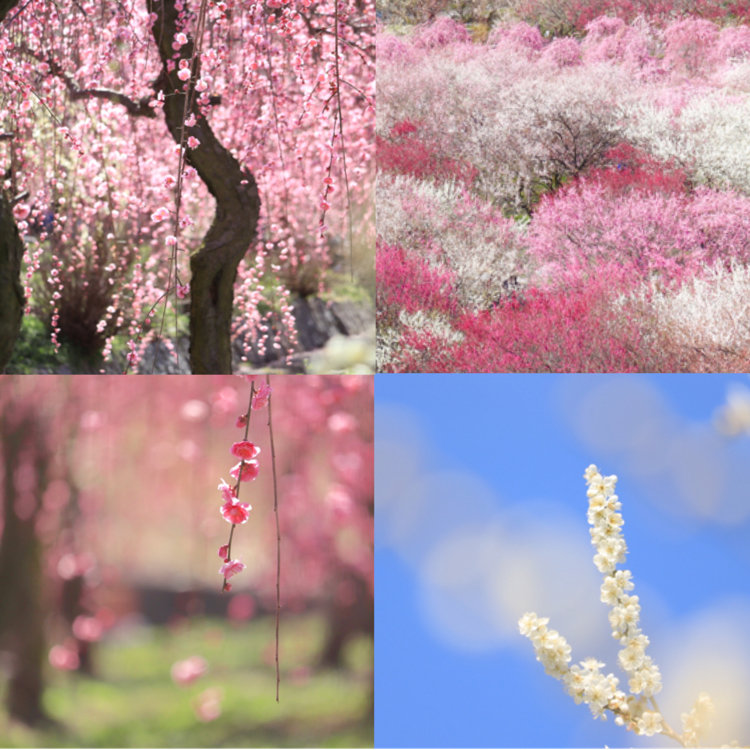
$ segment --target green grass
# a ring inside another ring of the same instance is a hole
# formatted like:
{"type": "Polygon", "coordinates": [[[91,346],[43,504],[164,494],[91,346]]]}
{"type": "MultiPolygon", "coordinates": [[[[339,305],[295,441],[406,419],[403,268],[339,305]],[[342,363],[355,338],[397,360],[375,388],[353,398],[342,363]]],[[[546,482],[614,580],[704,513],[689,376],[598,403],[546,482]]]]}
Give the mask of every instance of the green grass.
{"type": "Polygon", "coordinates": [[[11,747],[372,747],[373,739],[371,704],[372,642],[363,638],[348,645],[345,670],[316,670],[314,666],[324,635],[324,620],[318,616],[303,616],[281,621],[281,703],[275,703],[275,672],[273,662],[273,621],[265,617],[237,627],[198,620],[178,628],[139,628],[125,641],[100,643],[95,653],[96,678],[50,671],[44,705],[60,727],[35,731],[0,716],[0,746],[11,747]],[[196,654],[208,660],[209,671],[189,686],[177,686],[169,677],[172,663],[196,654]],[[221,715],[213,721],[203,722],[196,717],[193,704],[204,691],[213,687],[221,692],[221,715]]]}
{"type": "Polygon", "coordinates": [[[15,344],[12,356],[5,370],[6,374],[27,374],[35,372],[54,372],[65,364],[66,356],[64,351],[56,352],[50,338],[50,334],[45,325],[41,320],[31,315],[24,315],[19,336],[15,344]]]}

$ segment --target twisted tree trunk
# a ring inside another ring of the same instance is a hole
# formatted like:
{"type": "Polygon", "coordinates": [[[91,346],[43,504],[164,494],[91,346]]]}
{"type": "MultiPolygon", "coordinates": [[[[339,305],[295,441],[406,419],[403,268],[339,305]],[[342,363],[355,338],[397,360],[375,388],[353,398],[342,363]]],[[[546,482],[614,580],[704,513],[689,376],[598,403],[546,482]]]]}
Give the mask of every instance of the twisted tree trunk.
{"type": "Polygon", "coordinates": [[[14,346],[20,332],[24,303],[23,289],[20,281],[21,271],[21,263],[24,251],[24,246],[14,219],[10,201],[0,192],[0,373],[4,370],[12,354],[14,346]]]}
{"type": "MultiPolygon", "coordinates": [[[[20,332],[24,301],[23,290],[20,280],[21,261],[24,249],[12,212],[12,205],[0,192],[0,372],[2,372],[11,356],[17,338],[20,332]]],[[[0,24],[17,4],[19,0],[0,0],[0,24]]]]}
{"type": "MultiPolygon", "coordinates": [[[[164,113],[168,129],[176,143],[185,143],[188,136],[195,136],[201,143],[196,149],[187,149],[186,160],[197,172],[216,201],[215,216],[201,247],[191,258],[190,358],[192,372],[196,374],[230,374],[232,369],[231,342],[231,325],[235,282],[238,265],[255,239],[260,209],[260,200],[255,179],[219,141],[197,106],[194,86],[200,76],[200,61],[196,59],[187,93],[183,89],[184,83],[177,77],[177,68],[169,73],[166,66],[173,56],[172,42],[178,30],[175,0],[147,0],[148,11],[156,15],[152,30],[162,62],[162,71],[156,83],[156,90],[164,93],[164,113]],[[193,114],[197,123],[183,132],[184,119],[193,114]]],[[[193,57],[194,43],[192,39],[182,49],[184,59],[193,57]]]]}

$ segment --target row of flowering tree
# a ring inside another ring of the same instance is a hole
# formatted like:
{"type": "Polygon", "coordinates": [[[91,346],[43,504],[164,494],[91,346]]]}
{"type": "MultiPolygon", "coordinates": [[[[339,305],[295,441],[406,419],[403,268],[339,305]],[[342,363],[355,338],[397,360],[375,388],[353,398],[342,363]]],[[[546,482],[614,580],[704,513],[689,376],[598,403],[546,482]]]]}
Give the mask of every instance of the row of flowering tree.
{"type": "MultiPolygon", "coordinates": [[[[345,648],[353,636],[372,636],[373,567],[372,378],[352,376],[274,376],[251,384],[238,377],[151,376],[147,378],[8,376],[0,377],[0,507],[0,648],[6,655],[9,672],[3,695],[9,716],[34,726],[48,718],[43,696],[49,668],[96,673],[95,644],[137,610],[131,588],[143,581],[159,586],[159,608],[168,607],[169,592],[220,598],[230,617],[243,621],[257,612],[277,613],[277,630],[284,652],[284,620],[313,607],[324,613],[326,632],[317,661],[324,668],[342,667],[345,648]],[[248,431],[236,425],[247,413],[251,388],[254,406],[248,431]],[[271,396],[273,441],[269,438],[271,396]]],[[[176,682],[189,681],[206,669],[202,660],[187,655],[172,671],[176,682]]],[[[295,672],[295,664],[281,660],[281,674],[295,672]]]]}
{"type": "Polygon", "coordinates": [[[475,42],[467,28],[445,16],[401,36],[382,28],[378,39],[377,190],[378,357],[381,371],[692,371],[745,370],[750,359],[750,140],[743,125],[748,115],[750,27],[689,16],[668,22],[602,16],[589,21],[580,37],[546,35],[524,22],[499,24],[484,42],[475,42]]]}
{"type": "Polygon", "coordinates": [[[190,364],[194,373],[230,373],[233,341],[262,355],[294,346],[293,295],[322,292],[335,247],[347,247],[367,232],[374,95],[374,5],[366,0],[266,0],[128,0],[109,5],[88,0],[22,3],[7,1],[0,16],[0,163],[3,171],[0,246],[4,288],[0,324],[0,368],[5,366],[18,332],[22,311],[43,321],[55,346],[67,344],[78,354],[80,370],[97,371],[116,349],[127,354],[128,367],[148,372],[154,363],[142,360],[150,340],[174,340],[180,333],[179,316],[189,318],[190,364]]]}

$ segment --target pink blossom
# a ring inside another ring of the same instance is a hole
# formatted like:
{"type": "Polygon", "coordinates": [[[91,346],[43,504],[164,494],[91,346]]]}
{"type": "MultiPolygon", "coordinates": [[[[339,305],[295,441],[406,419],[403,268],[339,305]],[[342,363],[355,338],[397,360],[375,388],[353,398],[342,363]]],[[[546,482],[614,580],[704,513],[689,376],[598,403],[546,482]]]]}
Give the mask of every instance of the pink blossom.
{"type": "Polygon", "coordinates": [[[230,450],[233,455],[243,460],[249,460],[255,458],[260,452],[260,448],[252,442],[245,440],[242,441],[233,443],[233,444],[230,450]]]}
{"type": "Polygon", "coordinates": [[[266,406],[269,398],[272,392],[272,388],[267,384],[262,384],[253,398],[252,407],[253,410],[258,410],[266,406]]]}
{"type": "Polygon", "coordinates": [[[351,514],[354,508],[354,504],[351,496],[347,489],[341,485],[334,485],[329,491],[325,500],[333,515],[337,520],[342,521],[346,520],[351,514]]]}
{"type": "Polygon", "coordinates": [[[154,223],[158,223],[167,219],[170,214],[169,210],[165,207],[161,207],[154,211],[151,215],[151,219],[154,223]]]}
{"type": "Polygon", "coordinates": [[[50,650],[48,658],[52,666],[57,669],[68,671],[72,671],[78,669],[80,662],[78,652],[67,645],[55,645],[50,650]]]}
{"type": "Polygon", "coordinates": [[[16,221],[20,221],[25,220],[28,216],[30,212],[30,206],[26,203],[19,203],[14,206],[13,211],[13,215],[16,221]]]}
{"type": "Polygon", "coordinates": [[[247,416],[246,414],[242,414],[237,418],[236,425],[237,428],[243,428],[246,426],[247,422],[247,416]]]}
{"type": "Polygon", "coordinates": [[[190,78],[191,74],[189,68],[181,68],[178,72],[177,74],[179,79],[183,81],[187,81],[190,78]]]}
{"type": "Polygon", "coordinates": [[[222,495],[223,500],[226,502],[230,502],[236,498],[235,489],[229,485],[222,479],[219,484],[218,488],[222,495]]]}
{"type": "Polygon", "coordinates": [[[328,417],[328,427],[331,432],[340,433],[351,432],[356,428],[357,422],[353,415],[345,412],[337,412],[328,417]]]}
{"type": "Polygon", "coordinates": [[[200,145],[200,141],[196,138],[194,136],[190,136],[187,141],[188,147],[192,149],[196,148],[200,145]]]}
{"type": "Polygon", "coordinates": [[[174,38],[173,46],[178,45],[175,49],[178,49],[187,43],[188,41],[186,34],[182,32],[178,32],[174,38]]]}
{"type": "Polygon", "coordinates": [[[246,567],[240,560],[229,560],[224,563],[219,570],[220,575],[227,579],[239,573],[246,567]]]}
{"type": "Polygon", "coordinates": [[[187,685],[193,682],[205,673],[208,667],[206,660],[199,656],[194,656],[174,663],[171,669],[171,675],[174,682],[180,685],[187,685]]]}
{"type": "Polygon", "coordinates": [[[185,126],[189,127],[193,127],[196,123],[196,117],[194,113],[191,113],[185,121],[185,126]]]}
{"type": "Polygon", "coordinates": [[[189,296],[190,290],[190,284],[177,284],[176,289],[176,295],[178,299],[185,299],[189,296]]]}
{"type": "Polygon", "coordinates": [[[88,617],[80,614],[73,622],[72,627],[72,631],[75,637],[82,641],[93,642],[100,640],[103,632],[103,627],[100,621],[95,617],[88,617]]]}
{"type": "Polygon", "coordinates": [[[229,545],[225,543],[225,545],[220,546],[218,552],[220,558],[221,558],[225,561],[227,561],[227,557],[229,545]]]}
{"type": "Polygon", "coordinates": [[[175,246],[177,243],[177,237],[173,235],[168,235],[165,239],[165,244],[168,246],[175,246]]]}
{"type": "Polygon", "coordinates": [[[259,466],[256,460],[237,463],[230,471],[231,476],[236,479],[239,477],[241,481],[250,481],[255,479],[259,473],[259,466]]]}
{"type": "Polygon", "coordinates": [[[225,502],[221,507],[221,514],[226,521],[232,524],[242,524],[246,523],[249,517],[249,513],[252,508],[250,504],[241,502],[236,498],[225,502]]]}
{"type": "MultiPolygon", "coordinates": [[[[58,562],[57,567],[57,574],[64,580],[71,580],[78,576],[82,576],[89,572],[94,566],[94,561],[90,555],[84,553],[77,555],[73,553],[65,553],[58,562]]],[[[88,418],[89,423],[95,418],[90,416],[88,418]]],[[[82,425],[86,429],[92,429],[91,427],[82,425]]]]}
{"type": "Polygon", "coordinates": [[[196,716],[200,721],[205,722],[213,721],[221,715],[221,691],[217,688],[209,688],[200,694],[194,704],[194,708],[196,716]]]}

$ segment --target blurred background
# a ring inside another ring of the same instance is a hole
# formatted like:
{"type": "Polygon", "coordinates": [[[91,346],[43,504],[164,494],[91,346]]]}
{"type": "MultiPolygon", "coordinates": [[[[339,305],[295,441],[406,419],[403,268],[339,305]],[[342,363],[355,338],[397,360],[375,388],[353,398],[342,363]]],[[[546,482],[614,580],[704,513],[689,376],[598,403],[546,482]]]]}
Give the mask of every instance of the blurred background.
{"type": "Polygon", "coordinates": [[[231,592],[221,594],[219,546],[227,542],[231,526],[220,516],[219,482],[239,460],[230,454],[230,445],[244,437],[236,418],[246,411],[251,383],[238,376],[5,376],[0,378],[0,720],[0,746],[137,747],[372,746],[373,574],[373,381],[371,377],[273,375],[271,379],[282,546],[280,657],[281,699],[275,703],[274,623],[276,579],[276,538],[266,409],[252,412],[249,439],[261,446],[259,478],[241,484],[240,501],[252,503],[249,522],[236,528],[231,553],[248,567],[233,579],[231,592]]]}
{"type": "Polygon", "coordinates": [[[603,474],[616,474],[629,553],[624,567],[631,570],[642,608],[641,626],[651,642],[648,651],[662,670],[664,689],[657,699],[668,721],[680,731],[680,714],[688,712],[701,690],[710,693],[716,708],[714,728],[705,742],[710,748],[733,742],[750,745],[750,543],[750,379],[745,375],[422,375],[378,377],[376,400],[376,561],[378,581],[375,742],[382,747],[565,747],[677,746],[665,737],[639,737],[609,721],[595,721],[586,705],[577,705],[535,659],[532,644],[519,634],[517,620],[528,610],[545,617],[571,643],[573,663],[594,656],[628,685],[617,665],[617,642],[611,639],[607,606],[599,601],[600,574],[595,570],[586,516],[585,467],[595,462],[603,474]]]}

